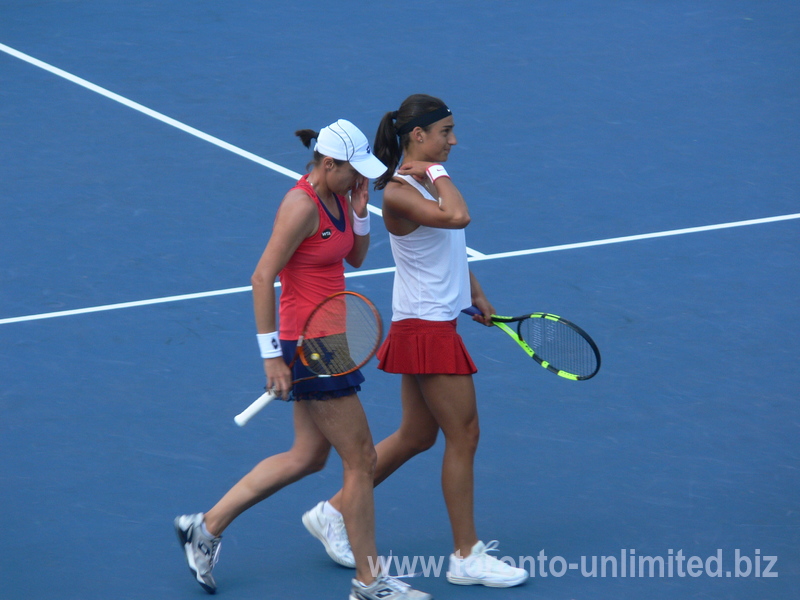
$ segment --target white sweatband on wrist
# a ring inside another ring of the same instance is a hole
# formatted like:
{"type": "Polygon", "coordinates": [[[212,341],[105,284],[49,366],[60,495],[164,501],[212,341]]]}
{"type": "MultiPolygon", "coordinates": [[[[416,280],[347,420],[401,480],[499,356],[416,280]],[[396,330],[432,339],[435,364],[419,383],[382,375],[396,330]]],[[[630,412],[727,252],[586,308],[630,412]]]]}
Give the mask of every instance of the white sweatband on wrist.
{"type": "Polygon", "coordinates": [[[256,334],[261,356],[264,359],[281,357],[283,355],[277,332],[270,332],[272,333],[256,334]]]}
{"type": "Polygon", "coordinates": [[[435,164],[427,168],[426,173],[431,182],[431,183],[435,183],[436,180],[441,177],[445,177],[450,178],[445,168],[440,164],[435,164]]]}
{"type": "Polygon", "coordinates": [[[353,216],[353,231],[355,235],[366,236],[370,231],[370,215],[369,211],[365,217],[359,217],[354,211],[353,216]]]}

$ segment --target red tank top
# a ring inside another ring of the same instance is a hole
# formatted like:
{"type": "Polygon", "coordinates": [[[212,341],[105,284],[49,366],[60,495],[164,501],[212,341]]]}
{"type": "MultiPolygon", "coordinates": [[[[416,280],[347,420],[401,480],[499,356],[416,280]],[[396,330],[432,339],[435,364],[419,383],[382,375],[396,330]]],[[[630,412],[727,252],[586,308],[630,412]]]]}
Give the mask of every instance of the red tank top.
{"type": "Polygon", "coordinates": [[[279,275],[281,290],[279,307],[280,339],[296,340],[302,332],[303,327],[312,310],[327,296],[345,289],[344,268],[343,260],[353,248],[354,238],[348,215],[346,202],[338,196],[334,195],[341,217],[339,221],[331,215],[307,180],[307,175],[301,178],[293,189],[301,189],[315,201],[319,217],[319,227],[316,233],[302,242],[279,275]]]}

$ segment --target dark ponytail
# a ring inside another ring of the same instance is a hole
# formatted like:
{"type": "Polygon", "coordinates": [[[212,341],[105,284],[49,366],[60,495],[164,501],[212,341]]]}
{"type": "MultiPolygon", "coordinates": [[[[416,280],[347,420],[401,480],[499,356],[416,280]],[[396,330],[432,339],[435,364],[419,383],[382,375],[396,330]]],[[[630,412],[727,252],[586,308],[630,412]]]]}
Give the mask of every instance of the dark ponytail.
{"type": "MultiPolygon", "coordinates": [[[[311,148],[311,141],[318,138],[319,133],[309,129],[305,129],[301,130],[296,130],[295,135],[299,137],[306,148],[311,148]]],[[[325,156],[315,150],[313,156],[313,160],[306,165],[306,169],[308,170],[312,167],[320,163],[325,156]]],[[[348,161],[335,159],[332,159],[337,166],[343,164],[348,161]]]]}
{"type": "MultiPolygon", "coordinates": [[[[432,112],[445,106],[443,101],[435,97],[423,94],[414,94],[405,99],[399,109],[385,114],[379,125],[373,146],[373,154],[388,167],[387,171],[375,181],[374,188],[381,191],[393,177],[402,157],[403,151],[408,147],[410,130],[398,136],[397,131],[410,122],[427,113],[432,112]]],[[[426,132],[430,125],[422,127],[426,132]]]]}
{"type": "Polygon", "coordinates": [[[383,164],[387,166],[387,171],[374,182],[374,190],[382,190],[393,177],[400,160],[402,153],[399,144],[394,121],[397,117],[398,111],[393,111],[385,114],[378,127],[373,147],[373,153],[383,164]]]}
{"type": "Polygon", "coordinates": [[[307,129],[295,131],[295,135],[300,138],[302,142],[306,148],[311,148],[311,141],[317,138],[319,134],[313,130],[307,129]]]}

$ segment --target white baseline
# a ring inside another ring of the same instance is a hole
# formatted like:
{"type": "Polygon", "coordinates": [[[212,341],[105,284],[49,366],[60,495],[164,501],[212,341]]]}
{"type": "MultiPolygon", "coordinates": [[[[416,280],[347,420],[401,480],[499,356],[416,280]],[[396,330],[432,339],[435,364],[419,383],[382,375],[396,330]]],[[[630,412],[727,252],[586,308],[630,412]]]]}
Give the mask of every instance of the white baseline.
{"type": "MultiPolygon", "coordinates": [[[[19,59],[164,123],[293,179],[300,179],[300,174],[208,134],[81,78],[1,43],[0,50],[19,59]]],[[[471,262],[582,248],[729,228],[767,223],[800,218],[799,213],[787,215],[645,234],[540,248],[492,254],[484,254],[471,248],[466,248],[471,262]]],[[[127,302],[87,308],[0,319],[0,325],[28,321],[149,305],[170,302],[181,301],[251,291],[251,286],[241,287],[138,301],[127,302]]],[[[394,272],[394,267],[347,273],[346,277],[354,277],[394,272]]],[[[369,210],[378,215],[382,214],[380,209],[370,205],[369,210]]]]}
{"type": "MultiPolygon", "coordinates": [[[[469,258],[470,262],[502,259],[551,252],[585,248],[697,233],[739,227],[765,224],[796,219],[800,219],[800,213],[786,215],[673,230],[583,242],[516,251],[482,255],[469,258]]],[[[0,325],[68,316],[172,302],[190,300],[252,291],[251,285],[234,288],[172,296],[147,300],[127,302],[87,308],[0,319],[0,325]]],[[[344,276],[349,278],[368,276],[394,272],[394,267],[347,272],[344,276]]]]}

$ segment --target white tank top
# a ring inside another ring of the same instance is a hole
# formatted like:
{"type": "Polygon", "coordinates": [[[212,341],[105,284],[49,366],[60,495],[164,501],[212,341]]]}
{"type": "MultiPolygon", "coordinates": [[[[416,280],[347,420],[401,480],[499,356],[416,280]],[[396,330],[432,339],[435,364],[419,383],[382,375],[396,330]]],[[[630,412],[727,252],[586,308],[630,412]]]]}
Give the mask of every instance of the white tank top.
{"type": "MultiPolygon", "coordinates": [[[[421,226],[403,237],[389,233],[392,252],[396,267],[393,286],[392,321],[414,318],[435,321],[449,321],[455,319],[463,309],[471,305],[470,282],[464,229],[446,229],[421,226]]],[[[437,202],[423,186],[410,176],[397,175],[412,185],[428,200],[437,202]]]]}

